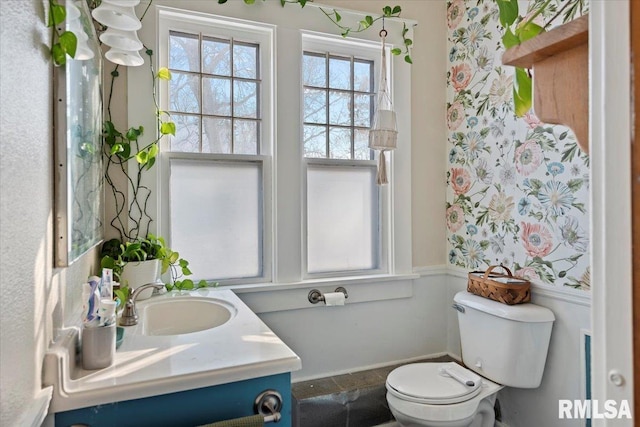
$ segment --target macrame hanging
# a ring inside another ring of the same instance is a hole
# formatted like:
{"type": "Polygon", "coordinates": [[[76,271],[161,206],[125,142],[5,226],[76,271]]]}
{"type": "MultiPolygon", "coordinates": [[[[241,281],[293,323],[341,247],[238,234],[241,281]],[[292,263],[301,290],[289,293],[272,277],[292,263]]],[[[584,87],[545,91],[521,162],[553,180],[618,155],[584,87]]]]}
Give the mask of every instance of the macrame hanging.
{"type": "Polygon", "coordinates": [[[384,19],[383,21],[383,27],[379,34],[381,38],[381,47],[382,54],[379,90],[373,122],[369,134],[369,148],[379,151],[377,178],[377,185],[388,184],[386,165],[385,151],[395,150],[397,143],[397,130],[396,115],[391,101],[390,92],[387,79],[387,70],[385,40],[387,32],[384,28],[384,19]]]}

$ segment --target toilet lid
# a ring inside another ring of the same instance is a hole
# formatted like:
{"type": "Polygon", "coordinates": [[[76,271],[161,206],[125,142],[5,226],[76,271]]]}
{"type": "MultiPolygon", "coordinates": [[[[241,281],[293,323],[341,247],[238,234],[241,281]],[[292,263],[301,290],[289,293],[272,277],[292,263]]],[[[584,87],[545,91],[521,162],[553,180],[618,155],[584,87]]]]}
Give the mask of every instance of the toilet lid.
{"type": "Polygon", "coordinates": [[[386,385],[389,392],[402,399],[420,403],[433,404],[449,404],[462,402],[471,399],[480,393],[482,378],[476,374],[454,362],[447,363],[418,363],[401,366],[390,373],[387,378],[386,385]]]}

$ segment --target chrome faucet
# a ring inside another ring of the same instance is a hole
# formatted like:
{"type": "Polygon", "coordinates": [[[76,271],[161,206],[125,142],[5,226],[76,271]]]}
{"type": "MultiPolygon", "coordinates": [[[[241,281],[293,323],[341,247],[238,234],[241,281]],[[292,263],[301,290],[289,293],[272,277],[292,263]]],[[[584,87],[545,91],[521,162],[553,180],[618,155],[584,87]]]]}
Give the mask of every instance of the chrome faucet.
{"type": "Polygon", "coordinates": [[[138,296],[141,292],[148,288],[152,287],[159,290],[166,286],[162,283],[147,283],[137,288],[130,293],[125,305],[120,321],[120,326],[132,326],[138,324],[138,316],[135,303],[138,296]]]}

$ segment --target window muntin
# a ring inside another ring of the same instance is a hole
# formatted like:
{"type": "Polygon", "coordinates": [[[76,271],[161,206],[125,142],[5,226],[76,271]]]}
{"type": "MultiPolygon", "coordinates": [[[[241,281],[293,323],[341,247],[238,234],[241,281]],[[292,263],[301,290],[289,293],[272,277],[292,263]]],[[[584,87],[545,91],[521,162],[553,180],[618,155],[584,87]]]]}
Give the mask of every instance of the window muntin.
{"type": "Polygon", "coordinates": [[[373,159],[373,153],[368,147],[368,133],[373,113],[374,88],[373,71],[375,61],[325,53],[303,51],[303,135],[304,157],[309,158],[325,158],[336,159],[369,160],[373,159]]]}
{"type": "Polygon", "coordinates": [[[260,100],[261,85],[259,44],[239,41],[233,38],[221,38],[176,31],[169,31],[169,68],[172,73],[172,79],[169,86],[169,111],[178,129],[176,136],[171,138],[170,151],[234,154],[260,154],[261,117],[260,100]]]}

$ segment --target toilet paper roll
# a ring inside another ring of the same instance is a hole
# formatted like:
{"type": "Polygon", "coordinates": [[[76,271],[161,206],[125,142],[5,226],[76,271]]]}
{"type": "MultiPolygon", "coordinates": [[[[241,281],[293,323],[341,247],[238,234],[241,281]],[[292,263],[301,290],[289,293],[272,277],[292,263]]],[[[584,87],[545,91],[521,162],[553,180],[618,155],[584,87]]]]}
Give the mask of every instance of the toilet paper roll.
{"type": "Polygon", "coordinates": [[[341,306],[345,305],[345,294],[341,292],[334,292],[330,293],[324,293],[325,302],[326,306],[341,306]]]}

